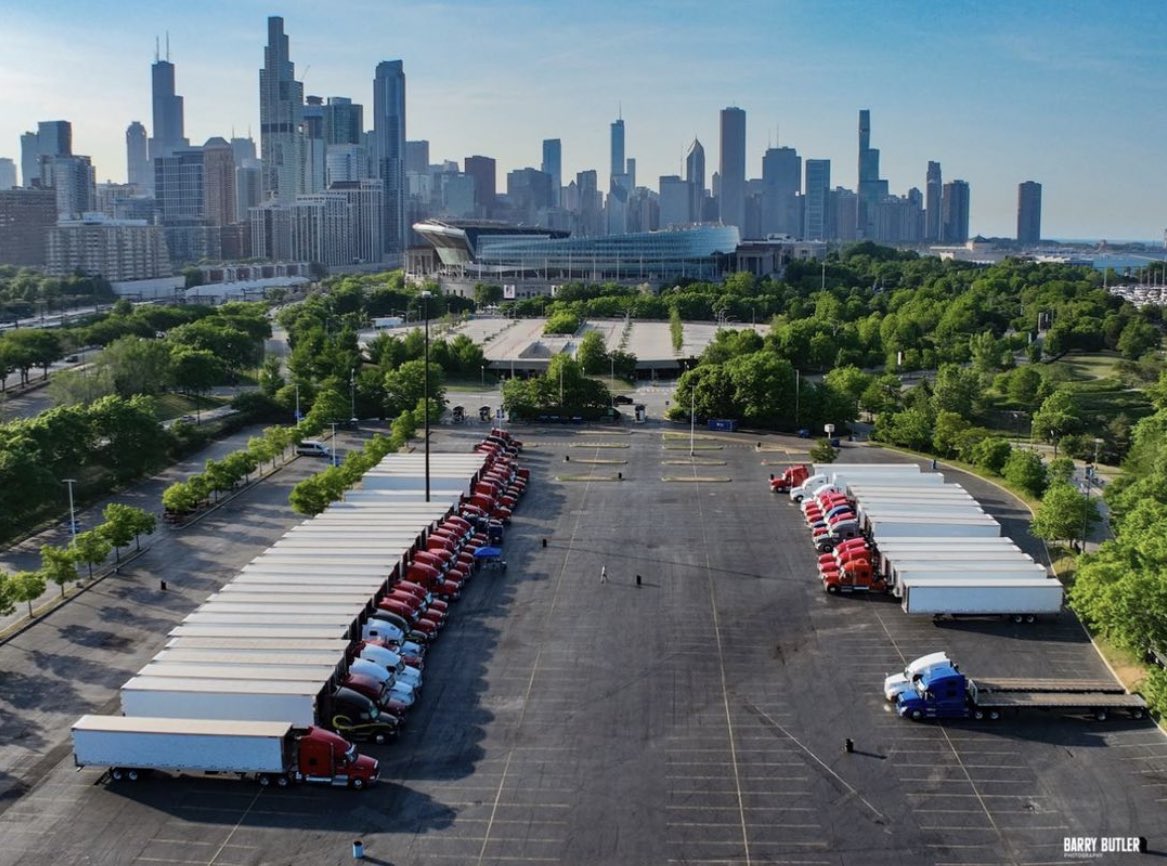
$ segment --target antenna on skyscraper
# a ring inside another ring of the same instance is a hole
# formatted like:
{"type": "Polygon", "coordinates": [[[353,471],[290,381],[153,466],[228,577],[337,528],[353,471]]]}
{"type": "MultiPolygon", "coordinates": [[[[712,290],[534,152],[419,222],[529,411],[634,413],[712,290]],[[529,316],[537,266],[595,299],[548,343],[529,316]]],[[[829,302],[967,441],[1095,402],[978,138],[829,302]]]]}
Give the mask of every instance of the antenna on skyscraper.
{"type": "Polygon", "coordinates": [[[159,62],[160,58],[160,42],[159,37],[156,37],[155,63],[159,62]]]}
{"type": "Polygon", "coordinates": [[[170,53],[169,38],[169,34],[166,30],[166,58],[167,62],[170,62],[170,53]]]}
{"type": "Polygon", "coordinates": [[[622,120],[622,101],[618,101],[618,120],[622,120]]]}

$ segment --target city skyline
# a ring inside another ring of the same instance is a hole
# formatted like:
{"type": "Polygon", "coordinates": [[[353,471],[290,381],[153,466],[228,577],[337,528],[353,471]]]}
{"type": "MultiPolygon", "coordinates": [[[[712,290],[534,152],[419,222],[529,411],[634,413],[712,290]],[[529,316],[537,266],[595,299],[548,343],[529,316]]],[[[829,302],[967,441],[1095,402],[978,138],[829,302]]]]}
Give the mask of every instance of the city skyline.
{"type": "Polygon", "coordinates": [[[401,58],[409,78],[408,138],[429,140],[432,162],[483,154],[497,160],[499,184],[508,171],[541,165],[543,139],[562,141],[562,179],[597,168],[601,189],[607,189],[611,122],[624,118],[626,158],[637,160],[637,184],[655,189],[661,175],[684,175],[683,156],[695,137],[704,143],[710,164],[720,164],[719,112],[734,104],[747,112],[746,177],[762,177],[762,157],[769,146],[793,146],[802,159],[831,159],[831,184],[855,189],[855,116],[860,109],[871,109],[873,146],[880,150],[879,175],[897,195],[924,186],[928,161],[941,162],[945,179],[965,179],[972,189],[971,232],[1008,237],[1016,232],[1017,184],[1032,178],[1042,183],[1044,236],[1160,239],[1167,217],[1161,206],[1164,171],[1155,149],[1167,127],[1157,112],[1135,110],[1162,91],[1164,51],[1139,37],[1165,13],[1133,4],[1080,3],[1066,10],[1017,10],[1003,4],[981,4],[976,11],[929,10],[925,16],[849,3],[784,5],[781,31],[767,39],[732,24],[765,13],[767,3],[724,4],[717,15],[698,4],[624,4],[618,34],[603,22],[604,0],[584,12],[562,4],[556,26],[528,21],[531,2],[456,4],[459,15],[448,15],[449,4],[368,4],[341,18],[297,0],[268,11],[210,2],[217,14],[131,0],[116,9],[93,10],[71,0],[56,5],[79,12],[51,21],[20,5],[1,0],[7,24],[0,45],[9,61],[0,72],[6,110],[0,114],[0,156],[20,160],[20,135],[44,120],[72,121],[75,152],[91,156],[99,179],[125,180],[125,129],[135,119],[151,126],[150,64],[155,60],[155,38],[170,32],[170,59],[176,66],[176,91],[184,97],[186,136],[195,144],[216,136],[259,135],[258,79],[269,14],[283,15],[297,75],[306,95],[345,96],[369,107],[376,64],[401,58]],[[35,57],[61,57],[50,70],[35,57]],[[1091,116],[1103,122],[1096,134],[1087,131],[1091,116]],[[76,54],[62,58],[62,41],[76,54]]]}

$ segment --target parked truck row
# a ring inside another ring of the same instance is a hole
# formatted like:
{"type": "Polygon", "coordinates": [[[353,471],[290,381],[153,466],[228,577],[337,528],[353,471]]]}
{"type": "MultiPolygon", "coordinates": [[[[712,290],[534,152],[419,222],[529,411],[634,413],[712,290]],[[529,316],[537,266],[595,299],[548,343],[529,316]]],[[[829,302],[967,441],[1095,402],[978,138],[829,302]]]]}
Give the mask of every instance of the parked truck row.
{"type": "MultiPolygon", "coordinates": [[[[1063,603],[1063,587],[1049,572],[1002,535],[1000,525],[959,485],[945,483],[941,473],[923,473],[915,464],[841,465],[809,475],[787,492],[803,513],[819,556],[817,574],[824,590],[830,594],[881,592],[893,594],[907,614],[936,616],[1007,616],[1018,622],[1032,622],[1039,616],[1059,613],[1063,603]]],[[[809,468],[804,466],[789,477],[797,478],[809,468]]]]}
{"type": "Polygon", "coordinates": [[[518,443],[504,431],[495,430],[469,455],[430,455],[431,501],[421,501],[422,455],[392,455],[366,475],[359,490],[287,533],[171,631],[167,645],[121,689],[122,717],[85,716],[73,728],[76,764],[108,767],[113,779],[137,779],[146,771],[230,773],[278,786],[305,780],[361,788],[377,780],[378,762],[358,755],[348,740],[384,742],[399,731],[422,689],[426,654],[445,625],[453,604],[483,561],[500,561],[504,528],[527,485],[530,472],[517,466],[518,443]]]}

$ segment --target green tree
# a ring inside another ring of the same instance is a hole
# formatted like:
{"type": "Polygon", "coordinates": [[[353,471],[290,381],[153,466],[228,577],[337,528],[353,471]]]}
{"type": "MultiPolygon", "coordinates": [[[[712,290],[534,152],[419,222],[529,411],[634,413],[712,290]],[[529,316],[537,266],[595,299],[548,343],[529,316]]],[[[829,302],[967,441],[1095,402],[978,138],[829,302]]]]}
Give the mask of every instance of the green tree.
{"type": "Polygon", "coordinates": [[[286,383],[282,371],[282,365],[279,357],[275,355],[266,355],[261,366],[259,377],[259,384],[262,391],[268,395],[274,397],[280,389],[284,387],[286,383]]]}
{"type": "Polygon", "coordinates": [[[0,616],[9,616],[15,609],[16,598],[14,586],[12,580],[12,575],[8,572],[0,570],[0,616]]]}
{"type": "Polygon", "coordinates": [[[599,331],[589,330],[584,335],[580,341],[576,354],[576,359],[581,365],[585,373],[592,375],[598,375],[609,372],[608,357],[604,340],[599,331]]]}
{"type": "Polygon", "coordinates": [[[968,423],[958,412],[940,411],[936,414],[932,439],[932,447],[939,454],[946,456],[951,456],[957,451],[961,436],[969,427],[968,423]]]}
{"type": "Polygon", "coordinates": [[[66,584],[74,582],[78,579],[75,556],[70,550],[55,547],[48,545],[43,545],[40,550],[42,563],[41,572],[46,580],[55,583],[60,587],[63,598],[66,584]]]}
{"type": "Polygon", "coordinates": [[[480,308],[499,304],[503,298],[503,291],[501,285],[479,283],[475,285],[474,294],[474,298],[475,302],[480,308]]]}
{"type": "Polygon", "coordinates": [[[1074,475],[1075,467],[1073,460],[1068,457],[1060,457],[1050,461],[1047,467],[1047,479],[1051,488],[1056,485],[1061,484],[1070,484],[1074,475]]]}
{"type": "Polygon", "coordinates": [[[994,373],[1001,368],[1003,359],[1006,355],[1006,351],[990,330],[971,336],[969,341],[972,367],[978,374],[987,375],[994,373]]]}
{"type": "Polygon", "coordinates": [[[222,381],[225,374],[225,369],[222,361],[208,350],[185,347],[177,347],[172,353],[170,362],[172,380],[177,388],[189,394],[200,396],[222,381]]]}
{"type": "Polygon", "coordinates": [[[580,319],[576,314],[563,310],[549,316],[544,326],[544,334],[574,334],[579,330],[581,323],[580,319]]]}
{"type": "Polygon", "coordinates": [[[86,564],[89,578],[93,578],[93,565],[104,562],[112,548],[108,538],[103,535],[99,528],[78,534],[71,543],[69,550],[75,562],[86,564]]]}
{"type": "Polygon", "coordinates": [[[143,338],[139,336],[126,336],[112,342],[103,350],[97,365],[108,370],[118,394],[127,398],[140,394],[156,394],[161,392],[170,380],[171,349],[166,341],[143,338]]]}
{"type": "Polygon", "coordinates": [[[1039,397],[1044,381],[1040,372],[1034,365],[1030,364],[1016,368],[1008,374],[1006,393],[1009,399],[1016,404],[1030,411],[1037,406],[1039,397]]]}
{"type": "Polygon", "coordinates": [[[877,417],[874,437],[881,441],[916,450],[926,450],[932,442],[932,420],[927,412],[919,408],[910,408],[897,413],[883,413],[877,417]]]}
{"type": "Polygon", "coordinates": [[[17,603],[26,602],[29,618],[33,616],[32,602],[38,599],[46,591],[46,577],[40,571],[22,571],[11,574],[10,583],[13,601],[17,603]]]}
{"type": "Polygon", "coordinates": [[[1097,502],[1088,498],[1068,483],[1058,481],[1051,484],[1045,492],[1031,524],[1031,530],[1036,537],[1049,541],[1060,540],[1068,541],[1079,538],[1101,519],[1097,502]]]}
{"type": "Polygon", "coordinates": [[[1080,418],[1071,393],[1064,389],[1057,389],[1045,399],[1033,417],[1034,435],[1047,442],[1056,441],[1064,435],[1077,432],[1081,424],[1080,418]]]}
{"type": "Polygon", "coordinates": [[[116,393],[113,377],[109,369],[100,365],[94,365],[83,370],[61,370],[55,373],[46,389],[49,396],[55,406],[65,406],[86,405],[98,398],[116,393]]]}
{"type": "Polygon", "coordinates": [[[936,411],[956,412],[967,418],[975,417],[980,411],[983,395],[983,387],[976,371],[953,364],[947,364],[939,368],[933,388],[932,401],[936,411]]]}
{"type": "Polygon", "coordinates": [[[979,440],[971,449],[972,462],[980,469],[999,475],[1003,473],[1015,454],[1024,453],[1015,451],[1007,440],[998,436],[988,436],[979,440]]]}
{"type": "Polygon", "coordinates": [[[823,382],[830,389],[848,398],[857,411],[862,397],[875,380],[872,376],[862,371],[854,365],[846,365],[830,370],[824,377],[823,382]]]}
{"type": "MultiPolygon", "coordinates": [[[[763,350],[734,358],[723,366],[733,387],[732,397],[734,413],[726,417],[739,418],[749,423],[770,426],[788,426],[793,423],[795,396],[795,373],[789,362],[777,356],[772,352],[763,350]]],[[[808,410],[813,402],[808,400],[808,410]]]]}
{"type": "Polygon", "coordinates": [[[1033,496],[1041,496],[1046,486],[1046,468],[1039,455],[1032,451],[1017,449],[1013,449],[1000,473],[1010,483],[1022,489],[1033,496]]]}
{"type": "Polygon", "coordinates": [[[62,356],[62,348],[59,335],[46,329],[27,328],[8,332],[4,338],[6,354],[15,367],[20,370],[22,384],[27,384],[29,370],[34,366],[40,366],[44,377],[47,378],[48,366],[62,356]]]}
{"type": "Polygon", "coordinates": [[[819,439],[815,443],[808,451],[808,455],[811,461],[815,463],[833,463],[838,457],[838,451],[825,439],[819,439]]]}
{"type": "Polygon", "coordinates": [[[1159,347],[1162,340],[1162,335],[1158,328],[1142,319],[1134,318],[1129,321],[1122,331],[1116,347],[1123,357],[1129,360],[1134,360],[1159,347]]]}
{"type": "Polygon", "coordinates": [[[182,515],[189,513],[197,509],[203,498],[188,480],[187,482],[176,482],[164,490],[162,497],[162,505],[169,513],[182,515]]]}
{"type": "Polygon", "coordinates": [[[874,379],[860,396],[859,407],[871,415],[895,412],[901,408],[901,387],[899,378],[894,374],[884,374],[874,379]]]}
{"type": "MultiPolygon", "coordinates": [[[[419,400],[423,399],[425,390],[426,366],[422,359],[403,363],[395,370],[386,373],[384,378],[387,403],[390,414],[396,414],[416,406],[419,400]]],[[[442,369],[432,361],[429,366],[429,386],[430,396],[441,404],[445,405],[445,387],[442,369]]]]}
{"type": "Polygon", "coordinates": [[[133,539],[140,550],[140,535],[153,533],[156,526],[156,517],[143,509],[118,503],[109,503],[103,511],[104,523],[98,528],[114,549],[116,561],[120,563],[120,548],[128,545],[133,539]]]}

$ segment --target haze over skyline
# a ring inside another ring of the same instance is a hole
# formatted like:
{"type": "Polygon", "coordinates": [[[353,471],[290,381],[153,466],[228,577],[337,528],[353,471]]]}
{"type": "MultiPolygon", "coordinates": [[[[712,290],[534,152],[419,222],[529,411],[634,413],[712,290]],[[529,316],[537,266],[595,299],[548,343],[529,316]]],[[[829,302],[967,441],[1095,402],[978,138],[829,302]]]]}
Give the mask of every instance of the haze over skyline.
{"type": "Polygon", "coordinates": [[[855,2],[727,2],[714,7],[695,0],[575,4],[551,0],[447,0],[441,3],[356,0],[338,8],[294,0],[277,5],[211,0],[198,5],[130,0],[98,8],[79,0],[53,2],[53,13],[12,0],[0,0],[0,155],[19,160],[19,135],[43,120],[66,119],[73,123],[74,152],[92,156],[99,180],[125,181],[125,128],[135,119],[150,127],[150,70],[156,38],[169,33],[178,91],[185,99],[186,133],[193,144],[230,134],[259,136],[258,82],[268,15],[283,15],[297,74],[306,94],[349,97],[369,107],[376,63],[401,58],[407,79],[407,137],[429,140],[432,161],[482,154],[497,158],[501,188],[507,170],[540,164],[542,138],[562,139],[564,184],[583,169],[596,168],[606,189],[610,121],[624,116],[627,156],[637,159],[637,184],[655,189],[659,175],[683,174],[683,152],[695,136],[704,143],[710,166],[718,164],[718,110],[733,104],[747,111],[747,176],[760,177],[762,153],[769,143],[793,146],[803,158],[832,160],[832,184],[856,188],[857,111],[871,109],[871,144],[881,150],[881,172],[896,195],[924,185],[927,160],[941,161],[945,180],[961,178],[971,185],[971,229],[974,234],[1014,236],[1018,183],[1029,179],[1043,184],[1043,236],[1160,239],[1167,222],[1162,144],[1167,138],[1167,120],[1157,108],[1167,90],[1167,49],[1146,35],[1163,31],[1167,9],[1154,4],[1082,2],[1019,8],[995,1],[958,8],[893,7],[855,2]]]}

